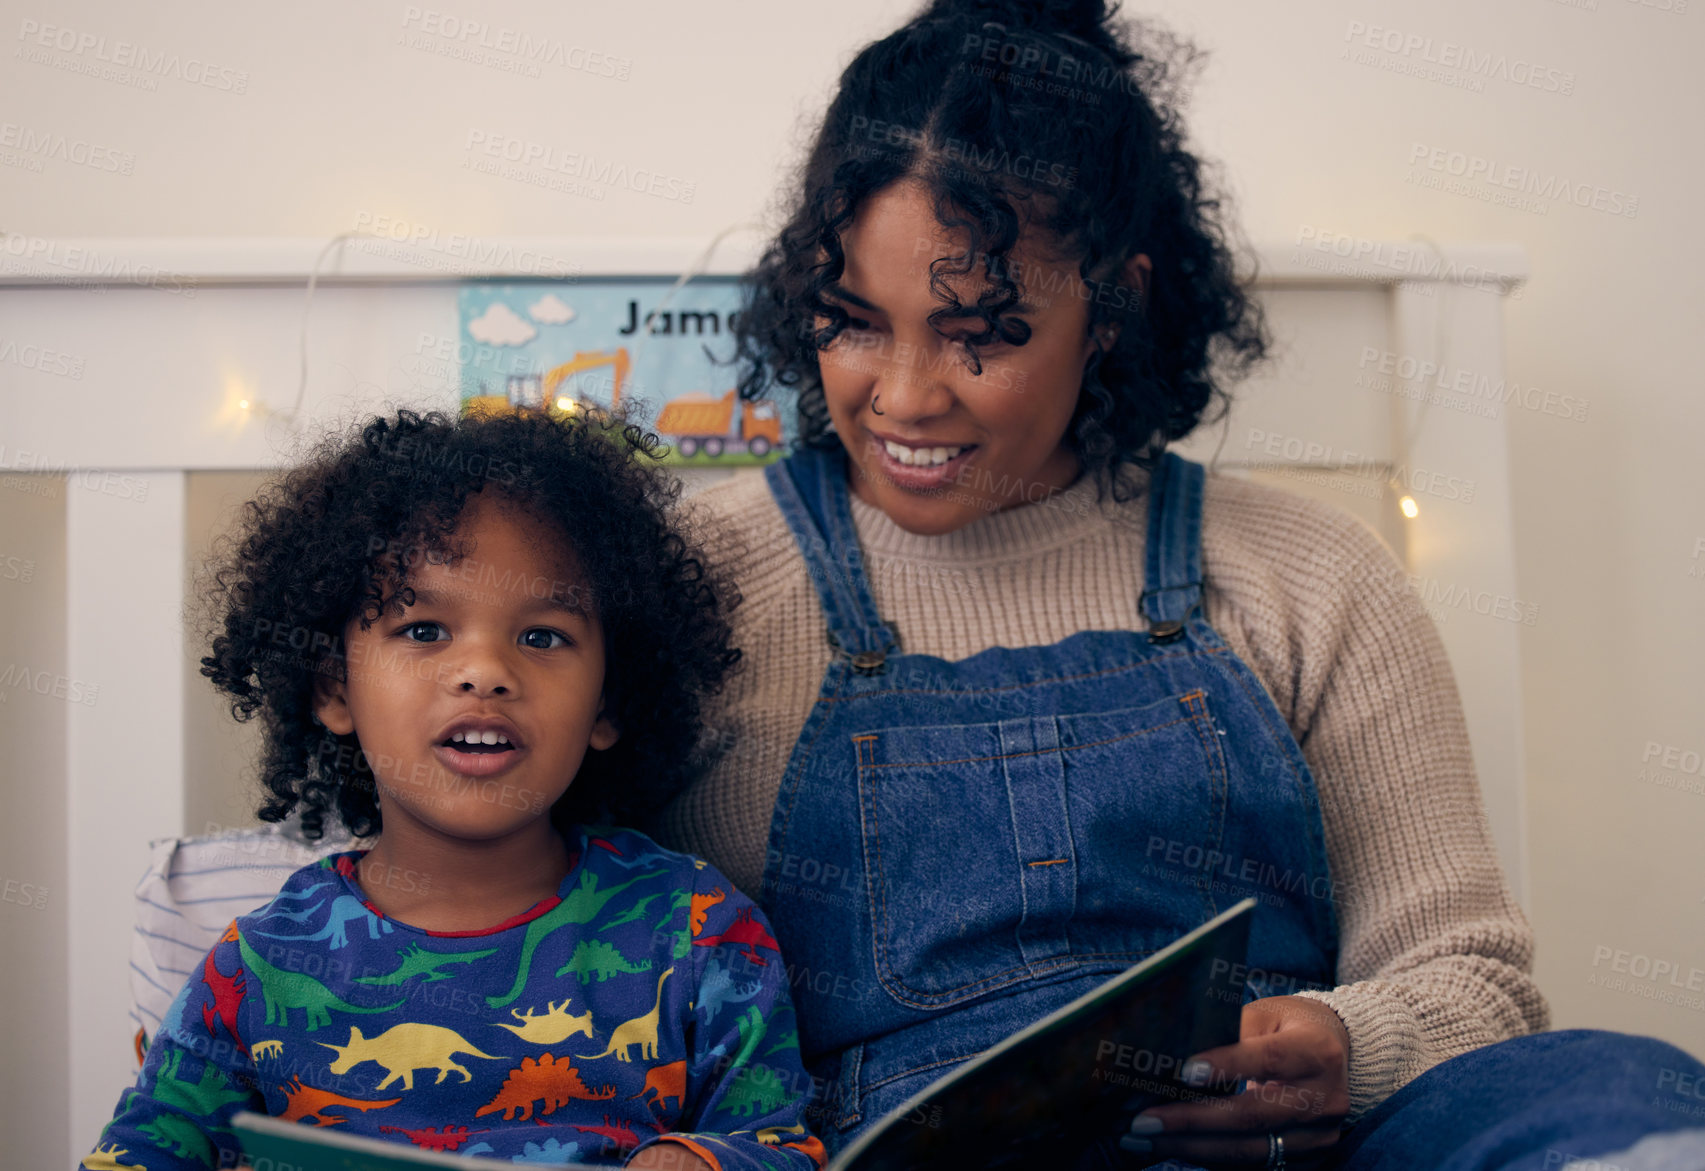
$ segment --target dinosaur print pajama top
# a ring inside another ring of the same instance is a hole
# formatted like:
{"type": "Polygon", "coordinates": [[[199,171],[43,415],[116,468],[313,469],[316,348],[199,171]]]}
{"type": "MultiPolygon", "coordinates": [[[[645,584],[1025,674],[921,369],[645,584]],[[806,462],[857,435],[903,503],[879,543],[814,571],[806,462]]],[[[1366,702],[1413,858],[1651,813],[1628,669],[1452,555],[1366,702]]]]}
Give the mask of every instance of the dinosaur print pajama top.
{"type": "Polygon", "coordinates": [[[238,1147],[227,1122],[239,1109],[440,1151],[524,1163],[620,1163],[658,1140],[683,1143],[718,1168],[817,1171],[824,1149],[804,1124],[812,1085],[802,1066],[786,969],[762,913],[710,864],[660,847],[639,831],[582,827],[569,837],[572,865],[556,896],[485,932],[434,934],[388,919],[367,905],[354,875],[361,852],[335,854],[296,872],[267,906],[234,921],[175,998],[139,1072],[84,1168],[202,1169],[234,1166],[238,1147]]]}

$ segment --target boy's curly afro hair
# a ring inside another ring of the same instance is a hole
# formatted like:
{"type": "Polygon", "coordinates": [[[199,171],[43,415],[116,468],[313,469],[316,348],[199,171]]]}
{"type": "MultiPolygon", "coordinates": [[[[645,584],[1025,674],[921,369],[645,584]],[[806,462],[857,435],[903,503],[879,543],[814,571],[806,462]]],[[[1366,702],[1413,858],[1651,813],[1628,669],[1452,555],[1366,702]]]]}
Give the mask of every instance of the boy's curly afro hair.
{"type": "Polygon", "coordinates": [[[622,734],[609,750],[589,749],[577,776],[551,812],[559,828],[578,822],[636,823],[657,810],[686,783],[692,766],[702,698],[715,692],[739,660],[726,615],[740,598],[671,524],[680,484],[657,467],[659,439],[619,418],[578,416],[562,421],[536,414],[498,414],[461,419],[404,410],[322,443],[305,461],[271,481],[245,507],[237,530],[221,544],[207,600],[214,636],[201,672],[228,696],[236,719],[260,718],[264,730],[262,820],[281,821],[299,808],[304,834],[318,839],[331,810],[355,836],[368,836],[382,827],[373,778],[353,736],[334,736],[313,718],[317,678],[344,675],[344,630],[353,619],[367,625],[411,598],[406,548],[458,559],[448,539],[472,493],[493,491],[554,528],[572,550],[602,630],[606,650],[605,710],[622,734]]]}
{"type": "Polygon", "coordinates": [[[1091,299],[1089,329],[1115,320],[1123,325],[1112,345],[1092,357],[1064,440],[1087,471],[1110,471],[1123,461],[1150,467],[1166,444],[1193,431],[1215,401],[1225,406],[1224,379],[1243,376],[1267,355],[1264,318],[1237,278],[1224,208],[1187,143],[1178,108],[1201,55],[1191,45],[1158,26],[1132,20],[1117,26],[1105,0],[936,0],[910,23],[861,50],[847,66],[801,170],[785,223],[747,280],[747,300],[736,328],[742,398],[761,398],[773,383],[796,390],[800,442],[833,448],[836,441],[823,394],[819,357],[850,324],[848,310],[824,292],[846,271],[841,236],[868,197],[903,179],[926,187],[942,227],[965,233],[967,251],[932,261],[932,287],[942,305],[931,320],[982,323],[965,341],[977,370],[976,348],[996,340],[1023,345],[1030,327],[1008,314],[1020,296],[1011,255],[1027,222],[1036,224],[1063,255],[1073,256],[1091,299]],[[989,285],[973,305],[961,306],[945,279],[981,269],[989,285]],[[1124,266],[1139,253],[1152,259],[1146,292],[1125,287],[1124,266]]]}

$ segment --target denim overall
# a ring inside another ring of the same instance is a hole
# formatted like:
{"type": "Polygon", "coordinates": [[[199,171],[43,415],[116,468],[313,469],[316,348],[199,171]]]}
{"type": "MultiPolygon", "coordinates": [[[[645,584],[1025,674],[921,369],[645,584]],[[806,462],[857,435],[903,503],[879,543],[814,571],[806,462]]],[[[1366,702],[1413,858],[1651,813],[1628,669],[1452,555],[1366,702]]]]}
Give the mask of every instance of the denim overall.
{"type": "Polygon", "coordinates": [[[1151,478],[1144,567],[1132,567],[1147,631],[1083,631],[1051,646],[991,648],[959,662],[902,652],[902,636],[875,611],[852,519],[843,452],[804,449],[765,470],[769,486],[805,558],[837,654],[795,746],[777,794],[760,897],[792,971],[804,1060],[826,1084],[814,1126],[831,1152],[937,1077],[1247,896],[1256,897],[1244,999],[1334,986],[1338,937],[1317,789],[1299,748],[1262,684],[1203,618],[1200,538],[1203,468],[1169,453],[1151,478]]]}

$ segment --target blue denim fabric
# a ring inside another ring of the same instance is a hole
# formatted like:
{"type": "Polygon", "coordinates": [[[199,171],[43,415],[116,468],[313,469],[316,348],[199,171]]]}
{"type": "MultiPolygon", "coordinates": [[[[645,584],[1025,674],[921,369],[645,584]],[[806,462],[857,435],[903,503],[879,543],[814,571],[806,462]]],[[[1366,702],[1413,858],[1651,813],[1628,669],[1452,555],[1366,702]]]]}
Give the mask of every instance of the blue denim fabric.
{"type": "Polygon", "coordinates": [[[1388,1171],[1411,1168],[1444,1171],[1559,1171],[1576,1160],[1597,1171],[1668,1168],[1705,1169],[1705,1132],[1695,1131],[1705,1113],[1705,1102],[1682,1088],[1705,1086],[1705,1065],[1679,1048],[1654,1038],[1597,1030],[1578,1029],[1533,1034],[1476,1049],[1431,1068],[1357,1122],[1339,1143],[1329,1166],[1338,1171],[1388,1171]],[[1676,1131],[1672,1142],[1645,1144],[1638,1139],[1676,1131]]]}
{"type": "MultiPolygon", "coordinates": [[[[1607,1031],[1579,1029],[1532,1034],[1476,1049],[1434,1066],[1359,1120],[1324,1158],[1307,1164],[1319,1171],[1705,1171],[1705,1065],[1675,1046],[1653,1038],[1607,1031]]],[[[1139,1158],[1110,1152],[1100,1165],[1106,1171],[1144,1167],[1139,1158]]],[[[1169,1160],[1147,1164],[1147,1171],[1202,1171],[1196,1164],[1169,1160]]]]}
{"type": "Polygon", "coordinates": [[[1563,1165],[1562,1171],[1698,1171],[1705,1166],[1705,1127],[1654,1134],[1625,1150],[1609,1153],[1595,1159],[1575,1160],[1563,1165]]]}
{"type": "Polygon", "coordinates": [[[831,1153],[931,1080],[1250,895],[1257,899],[1243,999],[1335,985],[1338,934],[1316,785],[1292,734],[1259,680],[1207,623],[1201,610],[1201,467],[1169,453],[1151,479],[1144,566],[1131,566],[1148,631],[1084,631],[1051,646],[990,649],[959,662],[903,651],[903,636],[875,612],[849,507],[844,453],[803,450],[766,470],[769,486],[802,551],[837,653],[796,744],[777,795],[760,898],[792,970],[804,1059],[829,1086],[814,1121],[831,1153]]]}

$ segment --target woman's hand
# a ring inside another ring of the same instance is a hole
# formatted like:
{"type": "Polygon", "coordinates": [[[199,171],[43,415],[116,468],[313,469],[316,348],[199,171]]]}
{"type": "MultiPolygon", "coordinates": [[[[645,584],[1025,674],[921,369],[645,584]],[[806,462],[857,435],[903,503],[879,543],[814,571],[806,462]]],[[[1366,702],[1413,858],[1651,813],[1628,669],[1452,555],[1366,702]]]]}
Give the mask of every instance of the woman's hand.
{"type": "Polygon", "coordinates": [[[623,1166],[627,1168],[640,1168],[649,1171],[712,1171],[711,1165],[697,1154],[679,1142],[659,1142],[642,1150],[623,1166]]]}
{"type": "Polygon", "coordinates": [[[1209,1063],[1193,1084],[1226,1087],[1247,1078],[1246,1090],[1233,1096],[1157,1106],[1143,1111],[1134,1121],[1130,1138],[1120,1144],[1142,1157],[1144,1164],[1170,1157],[1211,1166],[1219,1164],[1266,1166],[1269,1153],[1269,1133],[1281,1136],[1288,1164],[1307,1166],[1307,1155],[1325,1151],[1338,1141],[1348,1108],[1349,1035],[1340,1017],[1327,1005],[1304,997],[1282,996],[1255,1000],[1243,1007],[1239,1043],[1199,1053],[1192,1061],[1209,1063]]]}

